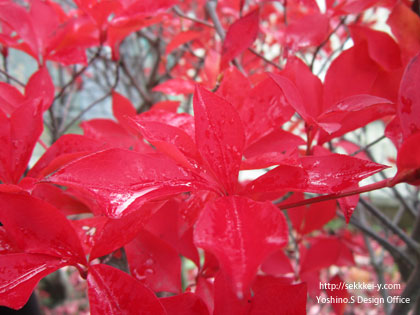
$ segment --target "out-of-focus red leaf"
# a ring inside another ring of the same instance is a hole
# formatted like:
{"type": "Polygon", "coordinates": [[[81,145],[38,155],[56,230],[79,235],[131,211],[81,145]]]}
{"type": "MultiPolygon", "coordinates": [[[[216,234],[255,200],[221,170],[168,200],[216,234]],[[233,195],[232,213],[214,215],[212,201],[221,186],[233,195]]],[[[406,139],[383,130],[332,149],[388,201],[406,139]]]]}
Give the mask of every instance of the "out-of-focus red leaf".
{"type": "Polygon", "coordinates": [[[165,94],[171,95],[186,94],[190,94],[194,92],[195,87],[195,83],[192,81],[179,78],[174,78],[176,79],[171,79],[164,82],[156,86],[152,89],[152,91],[157,92],[161,92],[165,94]]]}
{"type": "Polygon", "coordinates": [[[290,119],[294,112],[293,108],[288,103],[284,94],[271,79],[267,78],[251,90],[249,95],[244,101],[243,107],[239,112],[245,131],[247,145],[250,145],[273,131],[281,126],[290,119]]]}
{"type": "MultiPolygon", "coordinates": [[[[291,221],[294,227],[299,234],[303,235],[322,228],[323,226],[335,217],[336,204],[336,200],[329,200],[324,202],[316,203],[306,206],[296,207],[288,210],[288,214],[291,221]]],[[[304,195],[301,193],[294,193],[291,197],[286,200],[289,202],[293,201],[295,202],[299,201],[304,200],[304,195]]]]}
{"type": "MultiPolygon", "coordinates": [[[[186,257],[194,262],[198,266],[200,265],[200,261],[197,249],[193,243],[191,227],[189,226],[186,227],[183,219],[184,213],[179,211],[179,203],[174,199],[170,200],[160,209],[153,216],[146,224],[145,229],[170,245],[177,250],[178,254],[186,257]]],[[[198,213],[193,216],[195,221],[198,213]]],[[[200,212],[202,209],[198,209],[200,212]]]]}
{"type": "Polygon", "coordinates": [[[259,29],[259,10],[257,9],[252,11],[243,17],[234,22],[229,28],[227,32],[223,43],[222,50],[222,55],[220,65],[220,71],[222,71],[228,67],[230,61],[232,60],[244,51],[250,46],[251,46],[257,37],[259,29]]]}
{"type": "MultiPolygon", "coordinates": [[[[143,18],[140,16],[120,16],[115,18],[110,22],[108,26],[107,39],[107,43],[112,49],[112,54],[113,60],[119,60],[120,57],[119,52],[119,46],[124,39],[131,33],[139,30],[143,28],[160,22],[166,16],[163,14],[159,14],[149,18],[147,17],[143,18]]],[[[153,2],[155,1],[135,1],[140,6],[144,4],[153,2]]],[[[141,12],[137,11],[137,9],[130,9],[131,12],[137,13],[141,16],[141,12]]],[[[152,10],[152,6],[150,9],[152,10]]]]}
{"type": "Polygon", "coordinates": [[[27,176],[32,177],[36,177],[48,175],[43,172],[54,160],[61,156],[66,155],[73,153],[82,152],[87,154],[104,149],[104,145],[97,141],[89,138],[85,136],[72,134],[68,134],[62,136],[48,148],[48,150],[44,153],[33,167],[29,171],[27,176]]]}
{"type": "Polygon", "coordinates": [[[113,91],[112,96],[112,108],[114,117],[117,119],[120,124],[124,125],[126,121],[125,116],[129,117],[133,117],[137,114],[136,110],[130,100],[119,93],[113,91]]]}
{"type": "Polygon", "coordinates": [[[358,25],[351,25],[349,28],[353,40],[356,45],[361,43],[363,40],[367,41],[368,49],[370,57],[379,64],[387,70],[392,70],[398,68],[402,66],[401,61],[401,55],[400,48],[390,35],[384,32],[374,30],[370,28],[358,25]]]}
{"type": "Polygon", "coordinates": [[[69,164],[47,178],[47,181],[77,189],[80,193],[80,199],[88,204],[98,213],[104,214],[111,218],[119,218],[133,211],[145,202],[155,198],[176,194],[181,192],[190,191],[207,186],[201,178],[181,168],[170,159],[164,156],[156,154],[141,154],[132,151],[119,149],[111,149],[89,155],[69,164]]]}
{"type": "Polygon", "coordinates": [[[402,181],[407,182],[414,185],[420,185],[420,148],[419,144],[420,138],[420,132],[416,132],[418,133],[413,134],[404,140],[398,152],[397,159],[397,165],[398,171],[393,180],[394,184],[402,181]]]}
{"type": "MultiPolygon", "coordinates": [[[[339,275],[337,274],[329,281],[330,287],[326,289],[327,294],[331,297],[334,298],[334,301],[344,301],[350,297],[349,293],[345,287],[345,282],[341,279],[339,275]],[[331,288],[333,285],[334,289],[331,288]]],[[[337,315],[340,315],[344,314],[345,306],[346,308],[346,303],[339,303],[335,302],[337,303],[332,303],[332,306],[334,310],[337,315]]]]}
{"type": "Polygon", "coordinates": [[[420,32],[420,18],[408,7],[404,3],[398,2],[393,9],[391,13],[388,18],[387,22],[390,27],[393,34],[396,38],[400,47],[402,54],[403,64],[407,64],[420,50],[420,39],[418,35],[420,32]]]}
{"type": "Polygon", "coordinates": [[[148,202],[133,212],[119,219],[115,219],[109,218],[103,223],[100,221],[94,223],[99,225],[92,226],[96,229],[92,233],[92,249],[89,258],[90,262],[94,259],[108,254],[123,246],[135,238],[135,237],[153,215],[162,206],[162,202],[148,202]],[[124,234],[120,232],[124,230],[124,234]],[[114,236],[118,234],[118,238],[114,236]]]}
{"type": "Polygon", "coordinates": [[[11,85],[3,82],[0,82],[0,110],[1,110],[8,116],[9,116],[24,102],[25,98],[19,91],[18,89],[11,85]]]}
{"type": "Polygon", "coordinates": [[[270,314],[275,314],[279,313],[283,314],[304,315],[306,314],[307,288],[305,283],[302,283],[294,285],[287,285],[276,279],[271,278],[269,282],[267,281],[264,286],[262,286],[255,290],[255,294],[252,300],[250,312],[249,315],[270,314]]]}
{"type": "Polygon", "coordinates": [[[28,99],[33,99],[40,98],[42,101],[42,110],[45,111],[50,107],[54,100],[55,88],[53,82],[46,66],[43,66],[36,72],[31,76],[25,88],[25,97],[28,99]]]}
{"type": "Polygon", "coordinates": [[[402,132],[405,138],[419,131],[420,131],[420,90],[420,84],[419,80],[420,76],[420,52],[411,60],[406,69],[403,76],[400,87],[398,101],[398,115],[402,132]]]}
{"type": "Polygon", "coordinates": [[[37,60],[39,51],[39,46],[34,26],[28,12],[22,7],[16,4],[11,1],[3,1],[0,5],[0,20],[10,26],[10,28],[16,31],[16,32],[25,43],[27,43],[30,49],[35,55],[37,60]]]}
{"type": "Polygon", "coordinates": [[[81,125],[82,128],[86,137],[96,140],[106,146],[110,148],[121,148],[133,150],[146,153],[151,152],[150,147],[145,144],[144,142],[128,132],[123,126],[110,119],[94,119],[82,122],[81,125]]]}
{"type": "Polygon", "coordinates": [[[17,184],[26,168],[31,156],[35,144],[42,132],[43,127],[41,103],[29,101],[24,103],[8,117],[0,110],[0,147],[2,148],[0,152],[0,178],[3,183],[10,183],[17,184]]]}
{"type": "Polygon", "coordinates": [[[333,61],[329,68],[324,81],[324,109],[326,110],[347,97],[359,94],[370,94],[370,91],[378,74],[379,68],[375,61],[374,61],[369,57],[368,44],[365,42],[362,43],[344,51],[333,61]]]}
{"type": "Polygon", "coordinates": [[[43,201],[28,195],[0,193],[0,220],[8,233],[14,242],[27,253],[34,253],[45,254],[55,256],[72,263],[86,263],[85,256],[78,238],[73,228],[63,214],[60,213],[58,209],[43,201]]]}
{"type": "Polygon", "coordinates": [[[0,261],[0,305],[6,306],[17,310],[23,307],[26,303],[40,279],[66,265],[67,261],[52,256],[39,254],[21,253],[10,254],[2,255],[0,261]]]}
{"type": "Polygon", "coordinates": [[[252,88],[249,80],[235,67],[231,67],[224,71],[223,78],[218,89],[217,90],[216,94],[221,96],[231,103],[238,112],[240,112],[243,110],[247,110],[244,106],[245,100],[248,96],[252,88]]]}
{"type": "Polygon", "coordinates": [[[291,264],[289,257],[287,257],[283,250],[278,250],[268,257],[261,266],[261,270],[265,273],[269,275],[278,276],[282,276],[288,273],[292,273],[295,271],[294,270],[291,264]]]}
{"type": "Polygon", "coordinates": [[[207,306],[208,310],[210,314],[213,314],[214,308],[214,286],[213,282],[210,281],[203,277],[198,276],[200,277],[197,278],[195,294],[201,298],[207,306]]]}
{"type": "Polygon", "coordinates": [[[212,203],[207,204],[203,210],[195,226],[194,240],[197,246],[209,251],[216,256],[235,294],[240,298],[246,296],[251,282],[255,276],[258,267],[268,255],[286,244],[288,239],[288,229],[284,216],[270,202],[260,203],[240,196],[231,196],[218,199],[212,203]]]}
{"type": "Polygon", "coordinates": [[[195,129],[196,133],[195,138],[198,150],[203,158],[215,175],[217,180],[220,182],[227,193],[235,193],[238,180],[238,175],[244,146],[245,142],[243,129],[241,120],[238,114],[232,106],[225,100],[197,85],[193,101],[194,105],[195,129]]]}
{"type": "Polygon", "coordinates": [[[88,285],[88,292],[91,315],[113,314],[111,315],[124,314],[139,314],[144,315],[148,314],[165,315],[166,313],[163,307],[154,293],[142,285],[139,281],[127,274],[115,268],[101,264],[90,266],[87,279],[88,285]]]}
{"type": "Polygon", "coordinates": [[[317,46],[323,42],[328,35],[329,25],[329,18],[327,15],[319,13],[314,13],[310,14],[307,14],[298,19],[294,19],[287,25],[286,30],[286,44],[288,48],[295,51],[299,49],[304,47],[317,46]]]}
{"type": "Polygon", "coordinates": [[[215,276],[214,282],[214,314],[220,315],[239,314],[248,314],[250,307],[250,303],[248,302],[251,298],[249,293],[245,296],[243,298],[239,298],[235,289],[236,289],[232,284],[228,276],[221,271],[215,276]]]}
{"type": "Polygon", "coordinates": [[[167,55],[169,54],[175,49],[182,45],[198,38],[201,36],[201,32],[194,31],[190,30],[187,31],[183,32],[182,32],[173,37],[172,39],[166,47],[165,54],[167,55]]]}
{"type": "Polygon", "coordinates": [[[178,101],[161,101],[154,104],[153,105],[151,109],[151,111],[156,110],[161,110],[170,112],[175,113],[177,113],[177,110],[180,104],[180,102],[178,101]]]}
{"type": "Polygon", "coordinates": [[[130,242],[124,246],[131,274],[146,286],[155,292],[165,291],[180,294],[181,292],[181,261],[176,250],[167,243],[149,232],[143,230],[130,242]]]}
{"type": "Polygon", "coordinates": [[[349,250],[345,245],[339,238],[335,237],[319,237],[312,242],[310,247],[303,258],[300,269],[300,274],[310,273],[328,267],[332,265],[339,265],[340,258],[343,254],[346,255],[349,250]]]}
{"type": "Polygon", "coordinates": [[[190,292],[186,292],[175,296],[163,298],[159,299],[160,302],[164,307],[168,315],[206,315],[210,314],[205,303],[195,294],[190,292]]]}
{"type": "Polygon", "coordinates": [[[70,194],[56,186],[48,184],[42,183],[37,183],[33,189],[31,193],[34,197],[41,199],[57,208],[62,213],[66,216],[71,215],[83,213],[90,213],[89,209],[82,203],[70,195],[70,194]]]}
{"type": "Polygon", "coordinates": [[[194,117],[188,114],[184,113],[178,113],[160,109],[148,111],[137,116],[132,119],[136,120],[139,119],[141,120],[154,121],[170,125],[171,126],[176,127],[181,129],[185,132],[193,139],[195,139],[194,117]]]}

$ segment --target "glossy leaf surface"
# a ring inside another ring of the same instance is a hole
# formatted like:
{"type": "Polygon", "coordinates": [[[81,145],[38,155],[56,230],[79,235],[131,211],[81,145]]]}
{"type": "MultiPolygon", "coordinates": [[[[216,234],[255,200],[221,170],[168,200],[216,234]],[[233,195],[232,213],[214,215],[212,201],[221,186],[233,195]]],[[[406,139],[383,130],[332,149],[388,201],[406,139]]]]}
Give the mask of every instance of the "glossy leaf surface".
{"type": "Polygon", "coordinates": [[[73,228],[65,217],[54,207],[45,202],[28,195],[0,193],[0,220],[15,243],[27,253],[33,253],[46,254],[58,257],[73,263],[80,263],[84,264],[86,261],[79,239],[73,228]]]}
{"type": "Polygon", "coordinates": [[[152,291],[143,286],[140,282],[129,275],[115,268],[101,264],[90,266],[87,279],[88,283],[88,291],[91,314],[96,315],[108,314],[112,315],[133,314],[139,314],[144,315],[148,314],[165,315],[166,313],[163,307],[152,291]]]}
{"type": "Polygon", "coordinates": [[[195,117],[195,139],[198,150],[203,158],[214,173],[219,182],[222,184],[227,193],[235,193],[242,154],[245,142],[243,129],[241,120],[238,114],[228,102],[212,93],[197,85],[193,100],[195,117]]]}
{"type": "Polygon", "coordinates": [[[176,250],[167,243],[149,232],[143,230],[138,234],[134,240],[124,246],[131,274],[154,292],[164,291],[179,294],[181,293],[181,261],[176,250]]]}
{"type": "Polygon", "coordinates": [[[1,255],[0,264],[0,304],[14,309],[18,309],[24,306],[38,282],[47,275],[66,265],[66,262],[56,257],[47,255],[24,253],[11,254],[1,255]]]}
{"type": "Polygon", "coordinates": [[[286,244],[288,239],[287,224],[283,215],[270,203],[259,203],[243,197],[233,196],[218,199],[212,203],[206,205],[201,214],[195,227],[194,240],[197,246],[213,253],[217,258],[235,294],[239,297],[245,296],[254,277],[258,267],[268,255],[286,244]],[[264,228],[255,228],[264,226],[264,228]]]}
{"type": "Polygon", "coordinates": [[[197,186],[205,186],[201,179],[178,166],[171,160],[161,155],[144,155],[131,151],[119,149],[112,149],[92,154],[76,161],[64,167],[49,177],[48,181],[53,183],[67,186],[78,190],[82,198],[98,212],[106,215],[111,218],[119,218],[136,209],[145,202],[154,198],[176,194],[181,192],[194,190],[197,186]],[[84,171],[89,168],[89,172],[84,171]]]}

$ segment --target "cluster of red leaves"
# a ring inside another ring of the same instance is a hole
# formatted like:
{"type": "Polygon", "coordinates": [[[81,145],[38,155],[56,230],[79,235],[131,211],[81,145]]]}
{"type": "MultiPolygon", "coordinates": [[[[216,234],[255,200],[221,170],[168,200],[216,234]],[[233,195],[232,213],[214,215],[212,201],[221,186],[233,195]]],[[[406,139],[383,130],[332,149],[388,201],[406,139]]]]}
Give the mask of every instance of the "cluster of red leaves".
{"type": "MultiPolygon", "coordinates": [[[[304,193],[326,194],[338,199],[348,221],[358,201],[358,182],[386,167],[368,160],[331,152],[323,144],[378,119],[393,117],[385,132],[398,148],[398,174],[375,189],[400,183],[420,184],[420,91],[419,18],[404,4],[391,1],[326,1],[326,13],[321,13],[315,1],[291,1],[288,7],[288,24],[284,23],[284,16],[277,11],[275,20],[267,18],[277,10],[274,4],[257,4],[242,16],[242,1],[227,1],[218,7],[220,15],[232,18],[222,47],[218,47],[213,28],[193,25],[190,30],[174,34],[179,18],[168,10],[177,2],[168,0],[140,1],[131,0],[75,1],[77,10],[66,11],[52,1],[32,0],[29,11],[9,0],[0,2],[1,42],[5,56],[8,48],[20,49],[37,60],[40,68],[27,83],[24,94],[9,84],[1,83],[0,114],[0,223],[0,304],[17,309],[23,306],[40,279],[63,266],[75,266],[87,281],[91,314],[269,314],[305,314],[308,290],[312,296],[318,286],[320,270],[329,266],[354,264],[352,249],[356,246],[349,235],[310,235],[335,216],[336,202],[331,200],[289,210],[289,217],[299,241],[299,264],[282,250],[288,243],[289,232],[285,216],[272,202],[290,192],[295,193],[279,207],[305,202],[304,193]],[[55,89],[45,64],[48,60],[67,65],[86,62],[85,48],[103,45],[110,46],[117,60],[119,43],[132,32],[156,23],[173,24],[164,35],[172,39],[166,50],[167,55],[188,41],[209,52],[202,85],[193,86],[181,64],[172,71],[175,78],[154,89],[165,93],[187,94],[193,91],[194,115],[179,113],[165,106],[140,114],[124,96],[113,92],[113,112],[116,120],[95,119],[81,123],[84,135],[64,135],[53,144],[24,176],[33,149],[43,130],[43,114],[53,103],[55,89]],[[355,45],[341,54],[330,65],[324,83],[294,54],[320,45],[327,40],[333,24],[343,15],[360,13],[380,3],[393,10],[388,21],[395,38],[357,22],[349,28],[355,45]],[[261,34],[274,38],[285,47],[286,67],[281,71],[251,74],[265,62],[247,50],[261,34]],[[182,292],[180,255],[189,259],[198,267],[195,281],[186,292],[182,292]],[[125,253],[130,274],[99,262],[102,256],[119,254],[122,247],[125,253]],[[252,182],[238,182],[239,171],[274,167],[252,182]],[[241,55],[244,73],[228,64],[241,55]],[[306,140],[291,132],[299,124],[304,125],[306,140]],[[210,92],[220,71],[225,75],[216,92],[210,92]],[[69,220],[68,216],[89,212],[89,217],[69,220]],[[174,296],[158,298],[156,292],[171,292],[174,296]],[[293,125],[288,129],[281,127],[291,120],[293,125]],[[200,262],[199,248],[204,254],[204,263],[200,262]],[[297,112],[299,120],[291,119],[297,112]]],[[[189,2],[179,6],[187,12],[189,2]]]]}

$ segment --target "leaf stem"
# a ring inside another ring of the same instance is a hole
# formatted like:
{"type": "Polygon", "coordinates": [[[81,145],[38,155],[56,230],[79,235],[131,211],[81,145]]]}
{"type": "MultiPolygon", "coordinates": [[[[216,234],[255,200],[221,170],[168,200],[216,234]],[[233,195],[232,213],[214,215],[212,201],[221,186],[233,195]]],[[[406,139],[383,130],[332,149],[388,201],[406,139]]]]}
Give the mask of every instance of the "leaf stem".
{"type": "Polygon", "coordinates": [[[339,193],[324,195],[307,199],[297,202],[285,203],[277,205],[279,209],[283,210],[296,207],[307,205],[319,202],[336,199],[349,196],[367,192],[387,187],[391,187],[391,179],[388,178],[381,181],[361,187],[360,187],[339,193]]]}

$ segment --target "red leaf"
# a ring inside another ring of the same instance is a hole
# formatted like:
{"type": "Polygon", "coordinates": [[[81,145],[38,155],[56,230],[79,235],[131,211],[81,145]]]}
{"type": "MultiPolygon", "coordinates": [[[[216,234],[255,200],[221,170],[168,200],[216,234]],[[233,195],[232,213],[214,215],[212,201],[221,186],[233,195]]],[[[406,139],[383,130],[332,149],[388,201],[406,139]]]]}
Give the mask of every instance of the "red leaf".
{"type": "Polygon", "coordinates": [[[86,264],[86,260],[78,237],[70,223],[59,210],[45,202],[28,195],[0,193],[0,220],[4,226],[9,235],[15,243],[27,253],[32,253],[45,254],[58,257],[71,264],[76,263],[86,264]]]}
{"type": "Polygon", "coordinates": [[[161,152],[172,158],[178,163],[184,167],[191,168],[198,168],[197,164],[201,159],[195,144],[189,135],[186,134],[182,129],[158,122],[143,120],[138,118],[132,121],[133,129],[139,130],[145,139],[158,149],[161,152]]]}
{"type": "MultiPolygon", "coordinates": [[[[25,91],[25,97],[28,99],[33,99],[40,98],[42,101],[42,110],[45,111],[50,107],[54,100],[55,88],[53,82],[46,66],[43,66],[36,72],[31,76],[26,86],[25,91]]],[[[45,17],[42,18],[45,19],[45,17]]]]}
{"type": "Polygon", "coordinates": [[[117,119],[120,124],[124,125],[126,121],[125,116],[130,117],[136,116],[137,112],[130,100],[122,95],[114,91],[112,93],[112,108],[114,117],[117,119]]]}
{"type": "Polygon", "coordinates": [[[398,171],[393,180],[394,183],[398,183],[403,181],[415,185],[420,185],[420,148],[419,144],[420,138],[420,132],[417,132],[406,139],[401,146],[398,152],[397,159],[397,165],[398,171]]]}
{"type": "Polygon", "coordinates": [[[414,13],[411,9],[404,4],[400,2],[398,2],[393,9],[391,13],[388,18],[387,22],[390,27],[393,34],[396,38],[400,47],[402,53],[403,63],[404,65],[415,56],[419,52],[420,48],[420,39],[418,35],[420,32],[420,20],[419,16],[414,13]]]}
{"type": "Polygon", "coordinates": [[[194,81],[181,79],[182,78],[178,78],[174,79],[171,79],[164,82],[156,86],[152,89],[152,91],[157,92],[161,92],[165,94],[172,95],[185,94],[189,94],[193,93],[195,88],[195,84],[194,81]]]}
{"type": "Polygon", "coordinates": [[[53,143],[37,162],[29,171],[27,176],[32,177],[46,176],[44,170],[55,161],[59,157],[73,153],[77,153],[78,152],[88,154],[99,150],[104,149],[104,145],[97,141],[89,138],[85,136],[72,134],[68,134],[60,137],[57,141],[53,143]]]}
{"type": "Polygon", "coordinates": [[[269,254],[285,245],[288,239],[287,224],[283,215],[269,202],[259,203],[249,199],[237,196],[219,198],[212,203],[207,204],[203,210],[195,226],[194,240],[197,246],[209,251],[215,255],[219,261],[220,265],[236,295],[240,298],[246,296],[250,286],[259,266],[269,254]]]}
{"type": "Polygon", "coordinates": [[[292,102],[293,96],[285,93],[298,93],[292,88],[287,89],[286,83],[282,82],[278,75],[271,74],[271,78],[277,83],[280,88],[282,88],[291,105],[307,123],[312,123],[312,120],[319,116],[323,111],[322,96],[323,98],[323,86],[321,80],[311,72],[310,68],[300,59],[296,57],[289,57],[285,69],[281,72],[281,76],[288,78],[295,86],[301,96],[294,96],[297,100],[292,102]]]}
{"type": "Polygon", "coordinates": [[[94,226],[95,230],[92,231],[92,249],[90,253],[89,260],[91,261],[96,258],[109,254],[131,241],[139,232],[143,228],[145,224],[160,207],[163,204],[160,202],[148,202],[135,210],[135,211],[124,216],[118,219],[106,218],[105,222],[99,221],[99,226],[94,226]],[[120,232],[124,230],[124,234],[120,232]]]}
{"type": "Polygon", "coordinates": [[[159,299],[160,302],[164,307],[168,315],[210,315],[206,305],[197,295],[190,292],[185,293],[174,296],[159,299]]]}
{"type": "Polygon", "coordinates": [[[224,72],[223,77],[219,87],[217,90],[216,94],[221,96],[234,106],[235,109],[239,112],[247,109],[243,109],[245,100],[248,96],[252,88],[248,78],[243,75],[236,67],[231,67],[224,72]]]}
{"type": "Polygon", "coordinates": [[[250,91],[248,98],[246,98],[242,107],[239,113],[242,120],[246,135],[247,145],[254,143],[262,137],[265,136],[281,126],[290,119],[294,112],[293,108],[287,103],[285,96],[282,92],[271,79],[266,79],[259,84],[250,91]]]}
{"type": "Polygon", "coordinates": [[[179,294],[181,293],[181,261],[176,250],[167,243],[149,232],[142,230],[133,241],[125,245],[125,249],[131,274],[154,292],[164,291],[179,294]]]}
{"type": "Polygon", "coordinates": [[[293,273],[295,271],[294,270],[291,264],[289,257],[287,257],[283,250],[278,250],[268,257],[261,266],[261,269],[264,273],[275,276],[282,276],[289,273],[293,273]]]}
{"type": "Polygon", "coordinates": [[[341,100],[318,117],[318,125],[324,129],[329,134],[321,137],[317,143],[321,144],[332,139],[343,135],[348,132],[364,126],[371,122],[388,115],[393,115],[395,112],[395,105],[390,101],[386,99],[369,95],[353,95],[341,100]]]}
{"type": "Polygon", "coordinates": [[[0,110],[1,110],[8,116],[9,116],[24,102],[25,98],[20,92],[18,89],[13,86],[3,82],[0,82],[0,97],[1,105],[0,110]]]}
{"type": "Polygon", "coordinates": [[[222,55],[220,65],[220,71],[222,71],[228,67],[230,61],[246,50],[250,46],[251,46],[257,37],[259,30],[259,10],[257,9],[252,11],[243,17],[234,22],[229,28],[226,34],[223,44],[222,51],[222,55]]]}
{"type": "Polygon", "coordinates": [[[194,31],[190,30],[187,31],[183,32],[182,32],[173,37],[172,39],[166,47],[165,54],[167,55],[169,54],[175,49],[182,45],[198,38],[201,36],[201,32],[194,31]]]}
{"type": "Polygon", "coordinates": [[[198,149],[201,155],[224,188],[227,193],[234,193],[238,182],[238,175],[245,141],[241,119],[238,114],[228,102],[212,93],[197,85],[193,100],[194,108],[196,133],[195,138],[198,149]]]}
{"type": "MultiPolygon", "coordinates": [[[[316,230],[322,229],[323,226],[335,217],[336,209],[336,200],[329,200],[324,202],[316,203],[306,206],[296,207],[288,210],[288,214],[291,221],[294,227],[299,234],[304,235],[316,230]]],[[[303,194],[299,193],[294,193],[291,197],[286,200],[289,202],[293,201],[296,202],[304,199],[303,194]]]]}
{"type": "Polygon", "coordinates": [[[0,261],[0,305],[6,306],[17,310],[23,307],[26,303],[40,279],[66,265],[68,263],[64,260],[60,260],[59,258],[46,255],[23,253],[17,253],[15,254],[10,254],[2,255],[0,261]]]}
{"type": "MultiPolygon", "coordinates": [[[[329,296],[334,298],[334,301],[341,300],[339,301],[344,301],[350,297],[350,296],[345,286],[346,283],[341,279],[339,275],[335,275],[329,282],[330,286],[334,286],[334,289],[328,288],[327,287],[326,291],[329,296]]],[[[336,303],[332,303],[332,306],[334,310],[337,315],[341,315],[344,314],[345,306],[346,308],[346,303],[334,302],[336,303]]]]}
{"type": "Polygon", "coordinates": [[[339,260],[342,255],[346,255],[349,250],[344,244],[341,240],[336,237],[319,237],[312,242],[311,247],[307,251],[303,258],[301,263],[300,274],[309,273],[328,267],[332,265],[339,265],[339,260]]]}
{"type": "Polygon", "coordinates": [[[250,305],[249,301],[251,297],[249,293],[243,298],[239,298],[236,291],[228,276],[223,273],[224,272],[219,272],[216,276],[214,280],[214,310],[213,314],[218,315],[246,314],[250,313],[249,312],[250,305]]]}
{"type": "Polygon", "coordinates": [[[112,148],[120,148],[129,149],[141,152],[152,152],[148,146],[139,139],[133,135],[128,132],[123,126],[119,124],[114,121],[107,119],[93,119],[91,120],[82,122],[81,125],[82,128],[86,137],[96,140],[101,143],[105,146],[112,148]]]}
{"type": "Polygon", "coordinates": [[[281,312],[281,314],[306,315],[307,290],[306,283],[302,283],[294,285],[287,285],[275,279],[272,280],[256,290],[251,304],[250,315],[271,314],[276,314],[281,312]]]}
{"type": "Polygon", "coordinates": [[[405,138],[419,131],[420,131],[420,90],[419,92],[420,86],[419,80],[420,76],[420,52],[411,60],[406,69],[403,76],[400,87],[398,101],[398,114],[402,131],[405,138]]]}
{"type": "Polygon", "coordinates": [[[42,111],[38,102],[26,102],[16,109],[9,118],[0,110],[0,146],[2,149],[0,152],[0,178],[3,183],[18,183],[28,164],[35,144],[42,132],[43,127],[42,116],[42,111]]]}
{"type": "Polygon", "coordinates": [[[385,166],[353,157],[339,154],[332,154],[323,156],[306,156],[297,160],[297,166],[287,165],[281,165],[254,180],[247,185],[245,189],[245,193],[251,194],[272,191],[281,191],[286,190],[319,193],[337,193],[344,189],[348,188],[365,178],[385,168],[385,166]]]}
{"type": "Polygon", "coordinates": [[[272,152],[279,152],[284,154],[288,151],[294,150],[300,145],[304,145],[306,142],[302,138],[284,130],[280,129],[275,129],[274,131],[255,142],[252,145],[248,146],[244,152],[244,154],[247,158],[261,155],[262,154],[272,152]]]}
{"type": "Polygon", "coordinates": [[[368,161],[345,155],[337,154],[330,154],[332,155],[320,156],[307,156],[300,159],[302,166],[308,174],[309,186],[309,190],[320,193],[336,193],[357,183],[361,180],[374,174],[386,168],[386,166],[368,161]]]}
{"type": "Polygon", "coordinates": [[[370,28],[362,26],[356,25],[352,25],[349,27],[351,34],[352,38],[355,44],[360,44],[363,40],[367,41],[369,54],[371,58],[387,70],[389,71],[398,68],[402,66],[401,61],[401,55],[400,48],[390,35],[384,32],[374,30],[370,28]]]}
{"type": "Polygon", "coordinates": [[[101,314],[118,315],[123,314],[144,315],[148,314],[165,315],[166,313],[163,307],[155,295],[134,278],[119,270],[103,264],[90,266],[87,279],[88,285],[88,290],[90,309],[92,315],[103,315],[101,314]]]}
{"type": "Polygon", "coordinates": [[[63,190],[56,186],[48,184],[41,183],[37,183],[32,190],[31,195],[44,201],[52,205],[58,209],[62,213],[66,216],[71,215],[83,213],[90,213],[89,209],[82,203],[73,197],[66,191],[63,190]]]}
{"type": "Polygon", "coordinates": [[[177,165],[171,159],[155,154],[146,155],[131,151],[119,149],[111,149],[89,155],[65,166],[46,179],[50,182],[77,189],[80,193],[80,199],[86,202],[98,213],[104,214],[111,218],[120,218],[135,210],[145,202],[155,198],[172,195],[182,192],[194,190],[198,187],[207,187],[201,178],[188,172],[177,165]]]}
{"type": "Polygon", "coordinates": [[[300,48],[320,45],[326,38],[328,34],[329,26],[329,18],[327,15],[318,13],[314,13],[310,14],[306,14],[301,18],[292,20],[287,26],[286,31],[286,46],[290,49],[295,51],[300,49],[300,48]]]}
{"type": "Polygon", "coordinates": [[[27,11],[22,7],[16,4],[11,1],[3,1],[0,5],[0,20],[7,25],[17,33],[24,42],[28,44],[30,49],[35,56],[36,59],[39,58],[39,48],[34,26],[31,18],[27,11]]]}
{"type": "Polygon", "coordinates": [[[370,94],[370,91],[378,74],[379,66],[369,57],[368,46],[366,42],[362,42],[362,43],[344,51],[333,61],[327,72],[324,83],[324,109],[328,109],[345,98],[351,96],[359,94],[370,94]]]}

